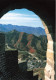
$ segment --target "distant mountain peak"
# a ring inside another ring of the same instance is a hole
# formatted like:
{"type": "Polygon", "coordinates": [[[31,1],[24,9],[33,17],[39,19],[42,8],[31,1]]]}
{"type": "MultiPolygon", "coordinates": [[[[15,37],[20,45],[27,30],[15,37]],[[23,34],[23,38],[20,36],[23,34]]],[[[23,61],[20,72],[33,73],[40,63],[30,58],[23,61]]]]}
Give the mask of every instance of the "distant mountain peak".
{"type": "Polygon", "coordinates": [[[45,30],[44,29],[40,27],[36,27],[24,26],[12,25],[13,24],[4,25],[0,24],[0,31],[4,32],[8,32],[14,30],[21,32],[24,32],[30,34],[34,34],[35,36],[46,35],[45,30]]]}

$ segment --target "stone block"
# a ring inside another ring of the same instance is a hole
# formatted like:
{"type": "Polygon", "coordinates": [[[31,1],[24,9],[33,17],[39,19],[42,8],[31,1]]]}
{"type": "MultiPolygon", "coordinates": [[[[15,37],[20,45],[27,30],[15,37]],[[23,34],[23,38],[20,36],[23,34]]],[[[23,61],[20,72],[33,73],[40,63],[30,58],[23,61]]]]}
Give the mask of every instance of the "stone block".
{"type": "Polygon", "coordinates": [[[48,48],[47,51],[47,55],[46,53],[47,57],[48,58],[52,61],[54,61],[54,54],[52,50],[51,52],[48,48]]]}

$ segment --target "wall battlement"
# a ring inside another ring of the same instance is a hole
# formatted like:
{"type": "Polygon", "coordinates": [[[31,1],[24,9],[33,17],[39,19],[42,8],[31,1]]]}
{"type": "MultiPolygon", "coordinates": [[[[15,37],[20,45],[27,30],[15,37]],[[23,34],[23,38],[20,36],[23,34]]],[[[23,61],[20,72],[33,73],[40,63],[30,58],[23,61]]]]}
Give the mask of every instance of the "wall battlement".
{"type": "Polygon", "coordinates": [[[23,80],[33,80],[33,79],[37,80],[38,79],[38,75],[37,77],[33,77],[33,71],[27,71],[27,62],[21,63],[22,64],[18,65],[18,51],[17,50],[11,51],[13,50],[7,51],[5,51],[5,35],[4,34],[0,34],[0,42],[1,40],[0,48],[1,46],[0,50],[1,48],[0,53],[0,80],[20,80],[18,79],[23,80]],[[24,70],[24,66],[25,64],[25,68],[24,70]]]}

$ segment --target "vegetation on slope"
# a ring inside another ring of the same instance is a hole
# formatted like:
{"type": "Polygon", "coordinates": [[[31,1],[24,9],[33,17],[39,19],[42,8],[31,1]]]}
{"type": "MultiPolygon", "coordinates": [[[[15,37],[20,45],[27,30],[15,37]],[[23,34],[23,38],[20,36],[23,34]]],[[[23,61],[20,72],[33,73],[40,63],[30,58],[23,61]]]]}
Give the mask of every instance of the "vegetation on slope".
{"type": "Polygon", "coordinates": [[[38,37],[34,35],[25,33],[23,32],[19,32],[15,30],[5,33],[6,37],[5,41],[6,45],[7,43],[6,48],[8,48],[8,46],[12,49],[17,49],[21,51],[28,51],[28,52],[33,54],[39,58],[40,60],[40,57],[43,61],[44,60],[46,59],[46,55],[47,43],[47,39],[46,35],[44,35],[46,36],[42,35],[38,37]]]}

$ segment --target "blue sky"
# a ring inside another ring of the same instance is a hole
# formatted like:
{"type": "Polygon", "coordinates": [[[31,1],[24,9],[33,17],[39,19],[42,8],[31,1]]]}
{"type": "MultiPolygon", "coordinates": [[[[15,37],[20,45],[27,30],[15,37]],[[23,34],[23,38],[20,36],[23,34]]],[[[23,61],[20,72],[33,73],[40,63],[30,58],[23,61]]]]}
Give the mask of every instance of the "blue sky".
{"type": "Polygon", "coordinates": [[[43,29],[43,25],[39,17],[33,12],[26,9],[16,9],[11,11],[10,11],[3,16],[0,20],[0,24],[9,24],[16,25],[25,26],[38,27],[42,27],[43,29]]]}

